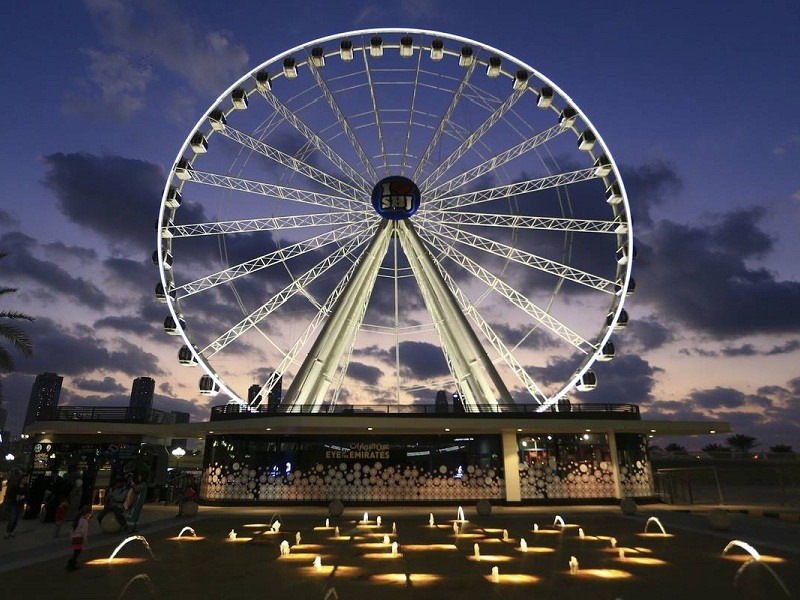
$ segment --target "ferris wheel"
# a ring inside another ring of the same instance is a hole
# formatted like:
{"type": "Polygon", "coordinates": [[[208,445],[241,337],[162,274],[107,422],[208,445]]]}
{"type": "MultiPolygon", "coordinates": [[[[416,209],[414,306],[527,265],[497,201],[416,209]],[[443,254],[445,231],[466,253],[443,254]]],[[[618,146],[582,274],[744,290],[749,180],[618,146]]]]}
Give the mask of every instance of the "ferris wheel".
{"type": "Polygon", "coordinates": [[[311,41],[279,54],[242,77],[218,97],[187,136],[169,174],[158,214],[158,246],[152,257],[161,272],[155,295],[167,305],[166,332],[181,337],[180,364],[201,367],[200,393],[226,395],[232,402],[256,407],[282,385],[281,410],[315,412],[340,404],[379,401],[401,405],[430,400],[437,389],[456,391],[468,412],[504,410],[516,403],[538,404],[542,411],[577,389],[586,392],[597,385],[592,363],[614,358],[613,334],[628,322],[623,300],[634,290],[631,273],[634,250],[629,206],[620,173],[603,139],[588,118],[562,90],[532,67],[499,50],[467,38],[427,30],[381,29],[354,31],[311,41]]]}

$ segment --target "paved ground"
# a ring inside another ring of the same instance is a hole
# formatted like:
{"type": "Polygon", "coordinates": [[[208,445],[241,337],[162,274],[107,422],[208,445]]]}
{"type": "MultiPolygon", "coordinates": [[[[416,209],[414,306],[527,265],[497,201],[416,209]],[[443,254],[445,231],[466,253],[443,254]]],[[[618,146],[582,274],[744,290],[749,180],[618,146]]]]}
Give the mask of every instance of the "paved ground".
{"type": "Polygon", "coordinates": [[[127,562],[108,564],[107,557],[125,536],[103,534],[94,521],[80,572],[68,574],[63,568],[69,552],[66,530],[60,539],[53,539],[54,525],[22,520],[14,540],[0,540],[0,584],[4,594],[23,594],[49,598],[104,598],[173,597],[202,594],[207,598],[250,598],[261,596],[292,599],[317,598],[393,598],[549,598],[669,599],[710,598],[787,598],[765,566],[748,566],[734,588],[734,576],[743,563],[719,557],[723,548],[732,538],[747,541],[767,557],[783,561],[766,563],[785,584],[792,598],[800,598],[800,524],[734,513],[729,532],[710,532],[705,515],[660,505],[641,507],[636,515],[627,518],[615,507],[495,507],[490,517],[477,517],[472,506],[465,506],[467,522],[458,538],[451,530],[457,507],[391,507],[349,508],[325,530],[326,507],[237,508],[202,507],[196,519],[176,519],[174,507],[147,505],[139,526],[157,558],[153,561],[139,542],[132,542],[119,553],[127,562]],[[641,537],[647,517],[657,515],[672,538],[641,537]],[[202,541],[172,540],[184,525],[194,526],[202,541]],[[267,534],[265,526],[278,514],[283,523],[280,535],[267,534]],[[552,526],[556,513],[575,526],[558,533],[552,526]],[[610,546],[611,535],[627,550],[624,562],[610,546]],[[391,546],[383,544],[385,534],[399,543],[398,556],[391,559],[391,546]],[[280,557],[278,545],[285,538],[293,548],[290,556],[280,557]],[[567,564],[572,555],[581,563],[578,575],[570,575],[567,564]],[[491,581],[492,566],[499,568],[499,582],[491,581]],[[482,560],[474,561],[474,544],[478,542],[482,560]],[[314,557],[321,556],[322,567],[318,570],[312,566],[314,557]],[[527,553],[519,551],[522,537],[530,547],[527,553]],[[236,542],[226,540],[232,528],[238,534],[236,542]],[[369,510],[370,526],[358,523],[369,510]],[[435,518],[434,528],[427,525],[431,511],[435,518]],[[302,535],[301,546],[295,546],[295,533],[302,535]],[[579,538],[577,526],[584,528],[585,538],[579,538]],[[391,534],[392,523],[397,523],[397,535],[391,534]],[[340,529],[339,539],[333,535],[336,524],[340,529]],[[374,523],[379,514],[383,525],[374,523]]]}

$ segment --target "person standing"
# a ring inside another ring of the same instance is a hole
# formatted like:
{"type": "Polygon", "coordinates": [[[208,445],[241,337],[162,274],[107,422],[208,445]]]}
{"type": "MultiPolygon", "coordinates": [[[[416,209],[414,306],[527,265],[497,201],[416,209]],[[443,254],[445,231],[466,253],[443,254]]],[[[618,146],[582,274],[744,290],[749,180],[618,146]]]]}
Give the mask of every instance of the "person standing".
{"type": "Polygon", "coordinates": [[[70,572],[78,569],[77,560],[86,543],[88,538],[89,524],[92,512],[91,506],[84,506],[75,517],[73,523],[73,529],[70,538],[70,545],[73,552],[72,557],[68,560],[66,568],[70,572]]]}
{"type": "Polygon", "coordinates": [[[15,482],[9,484],[6,495],[6,499],[9,509],[9,519],[4,539],[15,538],[15,529],[24,512],[28,494],[29,494],[28,476],[25,475],[15,482]]]}
{"type": "Polygon", "coordinates": [[[133,524],[133,531],[136,531],[138,521],[144,504],[146,500],[148,486],[143,474],[137,474],[135,481],[131,490],[133,496],[129,511],[130,520],[133,524]]]}

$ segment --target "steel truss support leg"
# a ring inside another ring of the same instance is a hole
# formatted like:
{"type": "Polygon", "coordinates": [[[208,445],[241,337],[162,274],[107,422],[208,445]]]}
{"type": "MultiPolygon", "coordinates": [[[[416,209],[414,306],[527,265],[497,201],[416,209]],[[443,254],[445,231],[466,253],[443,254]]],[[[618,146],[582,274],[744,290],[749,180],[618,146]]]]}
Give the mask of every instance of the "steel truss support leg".
{"type": "Polygon", "coordinates": [[[330,386],[333,382],[344,351],[349,347],[360,328],[368,301],[374,286],[382,260],[387,252],[392,230],[391,223],[385,219],[379,226],[374,238],[361,257],[361,261],[356,271],[333,308],[329,317],[304,360],[285,395],[287,412],[316,412],[321,405],[330,386]]]}
{"type": "Polygon", "coordinates": [[[498,411],[498,396],[504,405],[514,405],[511,395],[460,308],[453,294],[445,282],[437,266],[419,238],[410,220],[398,222],[399,239],[413,271],[441,341],[443,349],[453,370],[452,374],[466,402],[469,411],[498,411]]]}

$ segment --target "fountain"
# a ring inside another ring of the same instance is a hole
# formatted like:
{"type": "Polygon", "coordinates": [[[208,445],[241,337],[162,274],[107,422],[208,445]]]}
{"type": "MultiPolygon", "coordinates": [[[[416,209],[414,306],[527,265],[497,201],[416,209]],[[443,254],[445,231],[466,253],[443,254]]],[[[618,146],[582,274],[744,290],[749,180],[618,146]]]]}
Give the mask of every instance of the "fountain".
{"type": "Polygon", "coordinates": [[[566,525],[563,519],[560,515],[556,515],[553,525],[555,526],[559,525],[559,522],[562,528],[566,527],[566,525]]]}
{"type": "Polygon", "coordinates": [[[228,539],[230,540],[234,540],[237,538],[237,534],[233,528],[229,533],[228,535],[228,539]]]}
{"type": "Polygon", "coordinates": [[[120,550],[126,545],[132,541],[136,540],[141,541],[153,559],[155,560],[155,556],[147,541],[145,537],[140,535],[134,535],[128,537],[119,544],[114,550],[111,554],[108,559],[109,562],[112,562],[115,557],[120,550]]]}
{"type": "Polygon", "coordinates": [[[746,551],[754,560],[759,561],[761,560],[761,556],[753,546],[748,543],[738,540],[733,540],[725,546],[722,552],[723,557],[731,548],[735,546],[739,547],[746,551]]]}
{"type": "Polygon", "coordinates": [[[784,583],[770,566],[761,561],[761,556],[755,548],[748,543],[738,540],[733,540],[725,546],[722,552],[722,556],[725,556],[728,551],[736,545],[746,551],[752,558],[740,567],[734,578],[734,586],[736,586],[741,575],[749,566],[755,563],[763,566],[773,577],[783,590],[787,597],[792,597],[789,591],[784,583]]]}
{"type": "Polygon", "coordinates": [[[381,527],[382,523],[382,519],[380,515],[376,517],[376,523],[378,527],[381,527]]]}
{"type": "Polygon", "coordinates": [[[459,524],[456,520],[453,524],[453,530],[455,535],[458,535],[460,531],[459,524]]]}
{"type": "Polygon", "coordinates": [[[338,524],[335,528],[334,532],[334,536],[338,538],[339,536],[340,538],[340,532],[338,524]]]}
{"type": "Polygon", "coordinates": [[[538,533],[539,527],[537,523],[534,523],[533,527],[533,531],[538,533]]]}
{"type": "Polygon", "coordinates": [[[523,553],[528,551],[528,546],[526,541],[523,537],[520,540],[520,549],[523,553]]]}
{"type": "Polygon", "coordinates": [[[325,523],[325,528],[329,528],[330,524],[329,526],[329,518],[326,518],[325,523]]]}
{"type": "Polygon", "coordinates": [[[273,533],[279,533],[280,531],[281,526],[281,522],[277,519],[271,524],[270,528],[273,533]]]}
{"type": "Polygon", "coordinates": [[[280,544],[279,546],[280,554],[281,556],[290,554],[290,549],[289,544],[287,540],[283,540],[280,544]]]}
{"type": "Polygon", "coordinates": [[[503,541],[509,541],[509,537],[508,530],[506,529],[504,529],[502,533],[502,537],[503,541]]]}
{"type": "Polygon", "coordinates": [[[429,518],[429,526],[433,527],[435,524],[433,513],[430,513],[429,518]]]}
{"type": "Polygon", "coordinates": [[[197,536],[196,532],[195,531],[192,527],[186,526],[182,528],[177,537],[179,538],[186,532],[190,532],[192,536],[196,538],[197,536]]]}
{"type": "Polygon", "coordinates": [[[131,585],[138,581],[142,581],[147,584],[149,593],[151,596],[155,596],[156,594],[155,586],[153,584],[149,576],[145,573],[141,573],[134,576],[127,582],[119,596],[120,600],[123,598],[131,585]]]}
{"type": "Polygon", "coordinates": [[[575,556],[571,556],[571,557],[568,563],[571,575],[572,574],[577,574],[577,573],[579,569],[579,564],[577,559],[575,556]]]}
{"type": "Polygon", "coordinates": [[[296,534],[295,539],[296,545],[300,545],[301,543],[302,535],[301,537],[301,532],[298,531],[296,534]]]}
{"type": "Polygon", "coordinates": [[[393,542],[391,546],[391,556],[396,557],[398,554],[398,544],[397,542],[393,542]]]}
{"type": "Polygon", "coordinates": [[[394,521],[392,524],[392,533],[395,534],[397,533],[397,529],[396,524],[394,521]]]}
{"type": "Polygon", "coordinates": [[[388,545],[391,543],[390,538],[388,534],[387,534],[383,536],[383,544],[388,545]]]}
{"type": "Polygon", "coordinates": [[[474,555],[474,556],[476,560],[480,560],[480,548],[478,543],[476,542],[473,547],[474,555]]]}
{"type": "Polygon", "coordinates": [[[499,583],[500,578],[499,571],[499,567],[495,565],[492,569],[492,575],[491,573],[492,581],[495,583],[499,583]]]}
{"type": "Polygon", "coordinates": [[[625,553],[624,548],[619,548],[618,551],[618,556],[621,561],[625,561],[625,553]]]}
{"type": "Polygon", "coordinates": [[[465,516],[464,511],[462,506],[458,506],[457,515],[457,519],[463,523],[464,521],[465,523],[465,516]]]}
{"type": "Polygon", "coordinates": [[[585,534],[583,529],[579,527],[578,532],[578,537],[582,540],[586,539],[585,538],[585,534]]]}
{"type": "Polygon", "coordinates": [[[365,524],[369,522],[369,517],[368,512],[365,512],[363,516],[363,521],[361,521],[365,524]]]}
{"type": "Polygon", "coordinates": [[[610,540],[610,542],[611,548],[615,548],[617,543],[617,541],[615,537],[611,537],[610,540]]]}
{"type": "Polygon", "coordinates": [[[654,523],[661,529],[662,535],[667,536],[665,529],[660,521],[657,517],[652,516],[648,518],[645,526],[644,533],[648,533],[648,527],[652,521],[654,523]]]}
{"type": "Polygon", "coordinates": [[[316,556],[313,563],[313,567],[317,570],[321,570],[322,566],[321,562],[321,558],[320,556],[316,556]]]}

